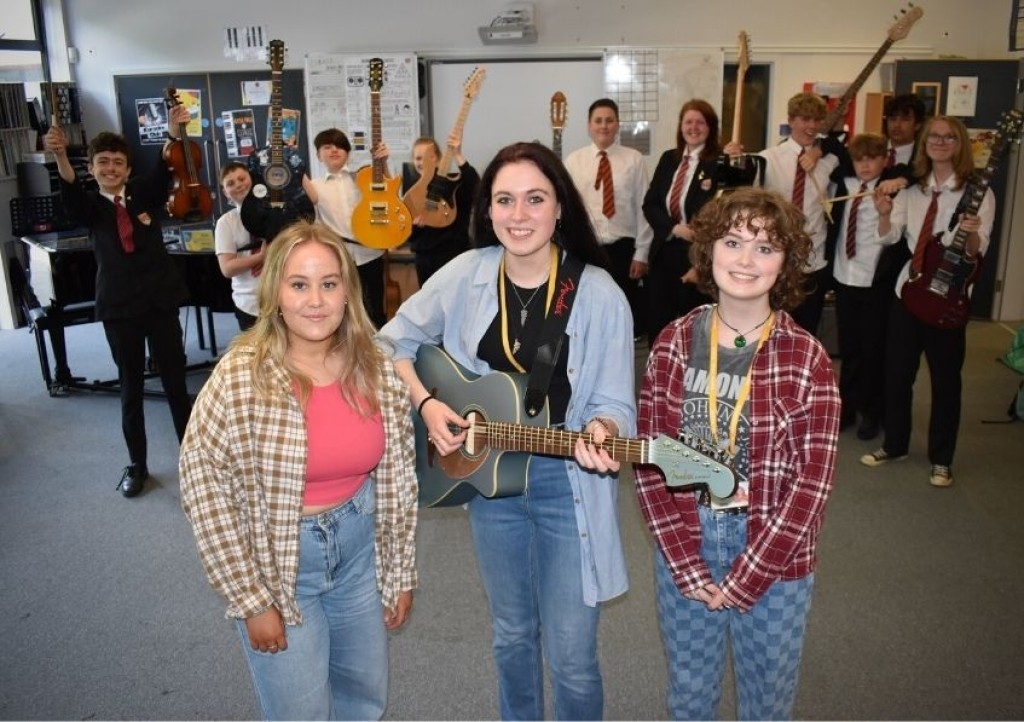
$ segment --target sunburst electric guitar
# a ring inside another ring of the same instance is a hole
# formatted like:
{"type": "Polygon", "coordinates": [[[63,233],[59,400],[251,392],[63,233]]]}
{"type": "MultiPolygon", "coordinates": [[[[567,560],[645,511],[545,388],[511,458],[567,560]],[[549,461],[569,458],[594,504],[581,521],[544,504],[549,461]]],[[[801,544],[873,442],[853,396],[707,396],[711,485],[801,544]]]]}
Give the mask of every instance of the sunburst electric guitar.
{"type": "MultiPolygon", "coordinates": [[[[422,176],[407,192],[403,198],[414,218],[419,218],[423,225],[434,227],[447,227],[453,223],[457,215],[455,196],[461,177],[459,173],[451,174],[451,167],[454,155],[447,145],[435,168],[432,159],[425,160],[422,176]]],[[[471,74],[464,84],[463,100],[451,133],[461,137],[470,108],[479,91],[487,71],[478,67],[471,74]]]]}
{"type": "MultiPolygon", "coordinates": [[[[416,458],[420,506],[458,506],[477,496],[500,497],[522,494],[526,490],[531,454],[571,457],[578,438],[592,441],[589,434],[549,427],[547,406],[535,417],[526,416],[523,400],[528,380],[526,375],[497,372],[479,376],[463,368],[438,347],[423,345],[414,364],[418,377],[434,395],[471,423],[463,447],[446,456],[440,455],[428,440],[426,428],[418,415],[414,415],[416,458]]],[[[655,465],[662,471],[669,487],[704,485],[716,496],[726,498],[736,491],[735,473],[725,463],[724,455],[697,439],[676,440],[663,435],[650,441],[615,437],[605,440],[602,446],[615,460],[655,465]]]]}
{"type": "MultiPolygon", "coordinates": [[[[943,234],[936,234],[925,249],[921,271],[907,280],[901,291],[901,299],[911,314],[923,322],[936,328],[951,329],[963,327],[968,322],[970,311],[970,290],[981,272],[981,256],[969,260],[965,251],[968,233],[959,228],[948,247],[940,241],[943,234]]],[[[986,167],[973,175],[965,192],[967,203],[961,212],[971,215],[977,214],[1000,161],[1014,142],[1019,142],[1024,116],[1020,111],[1012,110],[1003,114],[986,167]]]]}
{"type": "MultiPolygon", "coordinates": [[[[401,177],[388,177],[385,160],[374,158],[371,163],[357,171],[355,181],[363,196],[353,212],[352,227],[355,240],[365,246],[376,249],[389,249],[399,246],[408,239],[412,231],[412,215],[400,196],[401,177]]],[[[382,140],[380,96],[384,81],[384,62],[380,57],[369,60],[369,77],[371,120],[371,151],[382,140]]]]}

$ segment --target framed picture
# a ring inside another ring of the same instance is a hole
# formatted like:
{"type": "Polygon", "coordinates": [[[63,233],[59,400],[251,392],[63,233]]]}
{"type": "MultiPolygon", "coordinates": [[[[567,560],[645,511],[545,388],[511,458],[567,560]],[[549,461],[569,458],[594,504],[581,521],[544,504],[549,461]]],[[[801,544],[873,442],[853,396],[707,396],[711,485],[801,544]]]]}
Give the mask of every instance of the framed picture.
{"type": "Polygon", "coordinates": [[[937,115],[941,112],[941,106],[942,82],[913,82],[911,88],[911,92],[920,97],[925,106],[925,116],[929,117],[937,115]]]}

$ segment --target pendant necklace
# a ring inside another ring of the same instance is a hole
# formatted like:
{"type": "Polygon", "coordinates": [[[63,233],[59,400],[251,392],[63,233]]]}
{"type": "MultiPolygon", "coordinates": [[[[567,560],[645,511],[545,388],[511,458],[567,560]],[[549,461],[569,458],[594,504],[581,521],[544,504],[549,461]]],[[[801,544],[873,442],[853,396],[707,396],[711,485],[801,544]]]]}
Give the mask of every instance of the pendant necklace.
{"type": "Polygon", "coordinates": [[[742,348],[746,346],[747,342],[745,336],[755,331],[763,326],[772,316],[771,310],[766,318],[755,326],[744,333],[724,320],[720,312],[720,307],[716,304],[715,308],[716,314],[721,322],[732,331],[737,334],[733,342],[735,348],[742,348]]]}
{"type": "Polygon", "coordinates": [[[521,307],[520,314],[520,326],[524,328],[528,317],[528,308],[541,289],[545,287],[545,283],[538,286],[524,303],[515,284],[510,281],[506,275],[506,281],[513,291],[521,307]]]}

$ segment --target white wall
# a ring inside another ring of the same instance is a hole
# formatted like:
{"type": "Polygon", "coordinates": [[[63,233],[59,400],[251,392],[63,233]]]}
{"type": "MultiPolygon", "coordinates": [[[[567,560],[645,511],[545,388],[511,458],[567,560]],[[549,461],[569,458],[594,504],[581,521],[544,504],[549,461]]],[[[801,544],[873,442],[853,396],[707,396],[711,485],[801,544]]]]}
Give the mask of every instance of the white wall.
{"type": "MultiPolygon", "coordinates": [[[[509,3],[502,0],[376,0],[368,3],[349,0],[247,0],[243,3],[206,0],[125,3],[114,0],[63,0],[69,44],[78,50],[79,61],[70,69],[81,91],[88,132],[117,127],[113,75],[136,72],[176,72],[263,69],[262,63],[238,64],[223,57],[223,28],[243,24],[266,25],[271,37],[284,39],[289,49],[288,67],[300,68],[305,53],[412,50],[422,55],[528,55],[569,53],[618,46],[656,46],[734,50],[736,35],[742,28],[751,35],[755,62],[774,62],[772,128],[785,119],[785,100],[806,80],[851,81],[882,42],[900,5],[898,0],[829,3],[804,0],[718,0],[700,3],[682,0],[536,0],[534,5],[540,40],[535,46],[483,47],[476,32],[509,3]]],[[[920,3],[926,14],[886,60],[905,55],[917,57],[952,54],[974,59],[1016,57],[1006,50],[1011,0],[934,0],[920,3]]],[[[876,72],[864,90],[880,89],[876,72]]]]}

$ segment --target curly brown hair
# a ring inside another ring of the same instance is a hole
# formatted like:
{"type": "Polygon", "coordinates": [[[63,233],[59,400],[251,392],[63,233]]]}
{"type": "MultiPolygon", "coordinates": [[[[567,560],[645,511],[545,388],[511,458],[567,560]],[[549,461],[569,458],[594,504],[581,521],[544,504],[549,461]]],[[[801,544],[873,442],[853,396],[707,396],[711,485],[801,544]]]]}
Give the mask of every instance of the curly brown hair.
{"type": "Polygon", "coordinates": [[[697,284],[701,291],[717,300],[719,290],[713,276],[712,261],[715,243],[726,235],[730,229],[744,226],[748,229],[764,228],[773,247],[786,254],[783,266],[769,296],[770,307],[775,310],[789,310],[796,307],[806,295],[804,268],[812,250],[812,241],[804,230],[805,217],[796,207],[777,192],[756,188],[742,188],[708,202],[690,223],[694,236],[689,256],[698,276],[697,284]]]}

